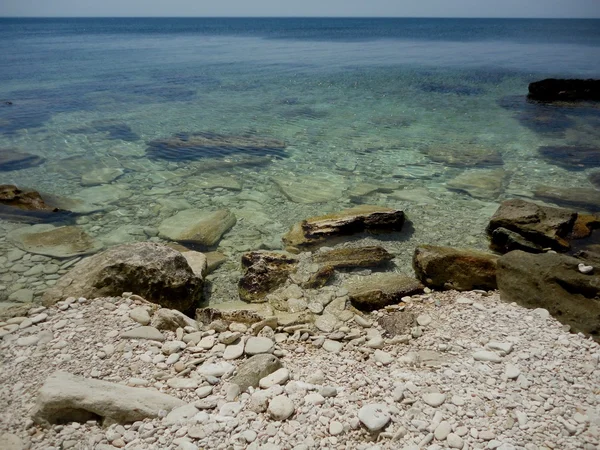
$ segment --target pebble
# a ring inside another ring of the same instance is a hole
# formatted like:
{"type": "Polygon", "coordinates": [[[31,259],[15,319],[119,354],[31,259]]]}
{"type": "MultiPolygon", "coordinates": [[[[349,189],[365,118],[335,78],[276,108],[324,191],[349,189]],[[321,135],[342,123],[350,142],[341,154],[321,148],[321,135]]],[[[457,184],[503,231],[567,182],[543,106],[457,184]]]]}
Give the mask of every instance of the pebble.
{"type": "Polygon", "coordinates": [[[254,336],[249,338],[246,342],[244,351],[247,355],[251,356],[259,354],[268,353],[272,353],[274,348],[275,342],[271,339],[267,337],[254,336]]]}
{"type": "Polygon", "coordinates": [[[394,361],[394,357],[390,354],[381,350],[375,350],[373,356],[375,360],[376,361],[384,365],[384,366],[390,364],[394,361]]]}
{"type": "Polygon", "coordinates": [[[282,368],[277,370],[269,375],[263,378],[259,382],[259,386],[263,389],[267,389],[275,385],[280,385],[285,384],[288,380],[290,375],[288,368],[282,368]]]}
{"type": "Polygon", "coordinates": [[[360,421],[369,431],[374,432],[379,431],[387,425],[391,419],[387,405],[379,403],[369,404],[362,406],[358,412],[358,418],[360,421]]]}
{"type": "Polygon", "coordinates": [[[157,341],[161,342],[165,341],[165,337],[160,331],[155,328],[151,326],[141,326],[131,330],[121,333],[121,338],[126,339],[144,339],[157,341]]]}
{"type": "Polygon", "coordinates": [[[505,374],[508,379],[515,379],[519,377],[520,373],[521,373],[519,368],[518,367],[510,363],[506,365],[505,370],[505,374]]]}
{"type": "Polygon", "coordinates": [[[502,358],[497,354],[493,352],[482,350],[476,352],[472,355],[475,360],[477,361],[481,361],[499,363],[502,361],[502,358]]]}
{"type": "Polygon", "coordinates": [[[323,344],[322,348],[327,351],[333,353],[340,353],[343,347],[343,343],[336,341],[328,339],[326,339],[323,344]]]}
{"type": "Polygon", "coordinates": [[[189,378],[171,378],[166,381],[168,386],[174,389],[195,389],[198,387],[198,383],[196,380],[189,378]]]}
{"type": "Polygon", "coordinates": [[[425,314],[419,314],[421,315],[417,316],[417,323],[421,326],[425,327],[432,323],[432,319],[429,315],[425,314]]]}
{"type": "Polygon", "coordinates": [[[461,437],[454,433],[450,433],[447,437],[447,443],[450,448],[462,449],[464,445],[464,441],[461,437]]]}
{"type": "Polygon", "coordinates": [[[129,317],[136,322],[142,325],[149,325],[151,321],[151,318],[146,308],[140,307],[132,309],[129,313],[129,317]]]}
{"type": "Polygon", "coordinates": [[[422,396],[423,401],[428,405],[433,407],[437,407],[442,405],[445,401],[446,399],[446,395],[438,392],[434,392],[430,393],[427,393],[422,396]]]}
{"type": "Polygon", "coordinates": [[[445,440],[448,436],[452,430],[450,423],[446,421],[442,421],[435,429],[434,434],[435,439],[440,440],[445,440]]]}
{"type": "Polygon", "coordinates": [[[233,360],[241,357],[244,353],[244,347],[243,343],[235,345],[230,345],[226,347],[223,353],[223,359],[228,360],[233,360]]]}
{"type": "Polygon", "coordinates": [[[330,435],[335,436],[339,435],[344,432],[344,428],[343,424],[338,421],[334,420],[332,420],[329,424],[329,433],[330,435]]]}
{"type": "Polygon", "coordinates": [[[212,394],[213,390],[213,386],[202,386],[198,388],[197,388],[195,392],[196,396],[200,399],[204,398],[212,394]]]}
{"type": "Polygon", "coordinates": [[[275,419],[273,420],[283,421],[287,419],[294,413],[295,409],[293,402],[285,395],[278,395],[273,398],[269,403],[268,408],[268,412],[271,418],[275,419]]]}

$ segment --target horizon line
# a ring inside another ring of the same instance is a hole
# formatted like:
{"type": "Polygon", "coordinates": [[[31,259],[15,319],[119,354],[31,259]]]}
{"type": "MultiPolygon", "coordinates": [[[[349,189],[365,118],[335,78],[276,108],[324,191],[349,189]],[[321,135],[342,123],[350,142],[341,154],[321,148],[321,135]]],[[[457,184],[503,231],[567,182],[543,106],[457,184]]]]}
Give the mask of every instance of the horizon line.
{"type": "Polygon", "coordinates": [[[24,16],[4,16],[0,15],[0,19],[446,19],[479,20],[485,19],[500,20],[521,20],[525,19],[530,20],[600,20],[600,16],[596,17],[490,17],[492,16],[482,17],[446,16],[217,16],[124,16],[24,16]]]}

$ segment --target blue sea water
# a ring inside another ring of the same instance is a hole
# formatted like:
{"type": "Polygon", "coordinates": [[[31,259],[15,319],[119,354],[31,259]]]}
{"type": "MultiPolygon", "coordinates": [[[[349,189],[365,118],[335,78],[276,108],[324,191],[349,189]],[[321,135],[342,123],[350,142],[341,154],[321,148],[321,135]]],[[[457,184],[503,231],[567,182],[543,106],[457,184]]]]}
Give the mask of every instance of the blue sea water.
{"type": "MultiPolygon", "coordinates": [[[[539,146],[600,147],[600,110],[597,105],[543,105],[526,102],[528,82],[550,77],[600,78],[600,20],[398,19],[230,19],[217,18],[107,19],[0,19],[0,148],[39,155],[45,162],[34,167],[0,172],[0,182],[104,206],[101,211],[76,217],[76,224],[105,245],[154,237],[162,221],[183,209],[231,209],[239,220],[216,248],[230,259],[216,274],[214,299],[230,298],[241,251],[281,246],[280,236],[297,220],[363,203],[403,208],[415,226],[412,236],[384,243],[397,253],[397,270],[410,270],[410,253],[418,242],[486,248],[484,225],[501,200],[514,197],[549,201],[539,195],[540,187],[594,189],[588,178],[595,167],[570,167],[540,158],[539,146]],[[202,133],[285,141],[285,153],[219,147],[203,154],[148,152],[150,142],[184,133],[202,133]],[[85,177],[99,168],[122,169],[121,177],[91,188],[85,177]]],[[[36,295],[53,280],[26,277],[5,267],[0,277],[6,293],[40,279],[36,295]]],[[[0,223],[7,233],[25,225],[5,220],[0,223]]],[[[9,253],[15,244],[4,238],[1,253],[9,253]]]]}

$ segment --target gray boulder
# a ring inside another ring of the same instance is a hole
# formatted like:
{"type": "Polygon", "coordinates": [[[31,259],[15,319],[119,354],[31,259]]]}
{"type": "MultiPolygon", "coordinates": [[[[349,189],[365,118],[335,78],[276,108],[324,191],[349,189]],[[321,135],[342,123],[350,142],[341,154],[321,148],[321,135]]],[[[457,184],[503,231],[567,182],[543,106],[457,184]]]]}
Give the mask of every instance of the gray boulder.
{"type": "Polygon", "coordinates": [[[246,391],[250,386],[254,387],[258,387],[261,379],[269,375],[279,369],[283,367],[279,359],[275,356],[271,354],[260,354],[252,357],[247,360],[240,366],[238,368],[236,373],[230,382],[239,386],[241,392],[246,391]]]}
{"type": "Polygon", "coordinates": [[[143,242],[113,247],[103,252],[80,261],[51,288],[46,291],[43,297],[43,304],[47,306],[69,296],[92,298],[112,296],[118,296],[125,292],[133,292],[149,301],[168,308],[185,311],[201,301],[203,280],[194,273],[181,253],[167,246],[149,242],[143,242]]]}
{"type": "Polygon", "coordinates": [[[168,411],[185,404],[182,400],[154,390],[143,388],[136,388],[94,379],[87,379],[64,372],[59,371],[49,376],[44,383],[39,392],[36,405],[32,414],[33,421],[42,424],[48,423],[55,424],[70,422],[83,422],[100,419],[106,424],[115,423],[129,423],[144,419],[157,417],[162,409],[168,411]]]}
{"type": "Polygon", "coordinates": [[[402,297],[423,292],[423,286],[418,280],[399,273],[376,273],[366,276],[359,276],[350,278],[341,285],[348,290],[350,300],[353,306],[359,309],[368,311],[382,308],[387,305],[400,302],[402,297]]]}

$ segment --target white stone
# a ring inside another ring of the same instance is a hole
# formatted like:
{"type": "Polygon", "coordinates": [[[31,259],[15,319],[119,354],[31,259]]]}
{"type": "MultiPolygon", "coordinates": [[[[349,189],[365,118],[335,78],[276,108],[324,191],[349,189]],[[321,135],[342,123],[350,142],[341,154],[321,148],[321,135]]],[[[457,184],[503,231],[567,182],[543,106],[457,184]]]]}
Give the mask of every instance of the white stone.
{"type": "Polygon", "coordinates": [[[164,343],[161,348],[162,353],[166,355],[170,355],[174,353],[176,353],[180,351],[186,347],[186,345],[183,341],[179,341],[175,340],[176,341],[169,341],[164,343]]]}
{"type": "Polygon", "coordinates": [[[337,341],[326,339],[323,344],[322,348],[327,351],[333,353],[339,353],[342,349],[344,344],[338,341],[337,341]]]}
{"type": "Polygon", "coordinates": [[[494,341],[490,341],[486,346],[486,348],[488,348],[492,350],[496,350],[505,353],[503,354],[508,354],[512,351],[513,347],[513,343],[507,343],[494,341]]]}
{"type": "Polygon", "coordinates": [[[311,394],[307,394],[304,398],[305,403],[307,403],[315,405],[321,405],[325,403],[325,398],[321,395],[318,393],[309,393],[311,394]]]}
{"type": "Polygon", "coordinates": [[[344,429],[344,428],[343,424],[337,421],[333,420],[329,423],[329,431],[330,435],[335,436],[339,435],[339,434],[343,433],[344,429]]]}
{"type": "Polygon", "coordinates": [[[419,325],[424,327],[429,325],[432,321],[432,319],[429,315],[425,314],[421,314],[416,318],[417,322],[419,325]]]}
{"type": "Polygon", "coordinates": [[[369,431],[374,432],[379,431],[387,425],[391,419],[388,407],[386,404],[376,403],[374,404],[369,404],[365,405],[359,410],[358,417],[360,421],[369,431]]]}
{"type": "Polygon", "coordinates": [[[207,350],[213,348],[216,342],[216,338],[214,335],[210,335],[202,338],[196,346],[207,350]]]}
{"type": "Polygon", "coordinates": [[[424,402],[428,405],[433,407],[437,407],[441,405],[445,402],[446,398],[446,395],[438,392],[434,392],[430,393],[427,393],[422,396],[424,402]]]}
{"type": "Polygon", "coordinates": [[[202,386],[198,388],[197,388],[195,392],[196,396],[200,399],[204,398],[208,396],[212,393],[214,387],[210,386],[202,386]]]}
{"type": "Polygon", "coordinates": [[[269,403],[268,408],[268,412],[271,418],[280,421],[286,420],[294,413],[295,409],[293,402],[285,395],[278,395],[272,399],[269,403]]]}
{"type": "Polygon", "coordinates": [[[472,354],[473,358],[477,361],[481,361],[498,363],[502,361],[502,358],[497,354],[493,352],[482,350],[474,353],[472,354]]]}
{"type": "Polygon", "coordinates": [[[195,389],[198,387],[198,383],[196,380],[189,378],[171,378],[166,381],[168,386],[174,389],[195,389]]]}
{"type": "Polygon", "coordinates": [[[452,430],[450,423],[447,421],[443,421],[435,428],[434,435],[435,439],[440,440],[445,440],[448,436],[452,430]]]}
{"type": "Polygon", "coordinates": [[[447,438],[447,443],[450,448],[462,449],[464,445],[464,442],[462,438],[456,434],[452,433],[450,433],[447,438]]]}
{"type": "Polygon", "coordinates": [[[266,353],[272,353],[275,344],[273,340],[269,338],[265,337],[253,337],[255,336],[249,338],[246,342],[244,352],[249,356],[266,353]]]}
{"type": "Polygon", "coordinates": [[[224,352],[223,353],[223,359],[226,360],[233,360],[241,357],[244,353],[244,347],[243,343],[242,343],[234,345],[230,345],[226,347],[224,352]]]}
{"type": "Polygon", "coordinates": [[[216,363],[206,363],[198,367],[198,372],[202,375],[209,376],[220,377],[234,369],[233,365],[224,361],[216,363]]]}
{"type": "Polygon", "coordinates": [[[505,374],[508,379],[515,379],[519,377],[520,373],[521,373],[519,368],[518,367],[514,365],[509,363],[510,364],[506,364],[505,370],[505,374]]]}
{"type": "Polygon", "coordinates": [[[382,349],[385,345],[384,338],[380,335],[375,335],[365,343],[365,346],[370,348],[377,349],[382,349]]]}
{"type": "Polygon", "coordinates": [[[263,378],[259,382],[259,386],[264,389],[267,389],[275,385],[283,385],[288,381],[289,377],[289,370],[286,368],[282,368],[277,370],[269,375],[263,378]]]}
{"type": "Polygon", "coordinates": [[[377,349],[374,353],[373,356],[375,360],[375,361],[379,362],[384,365],[388,365],[392,363],[394,360],[393,356],[390,354],[381,350],[377,349]]]}
{"type": "Polygon", "coordinates": [[[129,313],[129,317],[136,322],[141,324],[145,326],[150,324],[151,320],[150,316],[146,308],[140,307],[139,307],[132,309],[129,313]]]}

